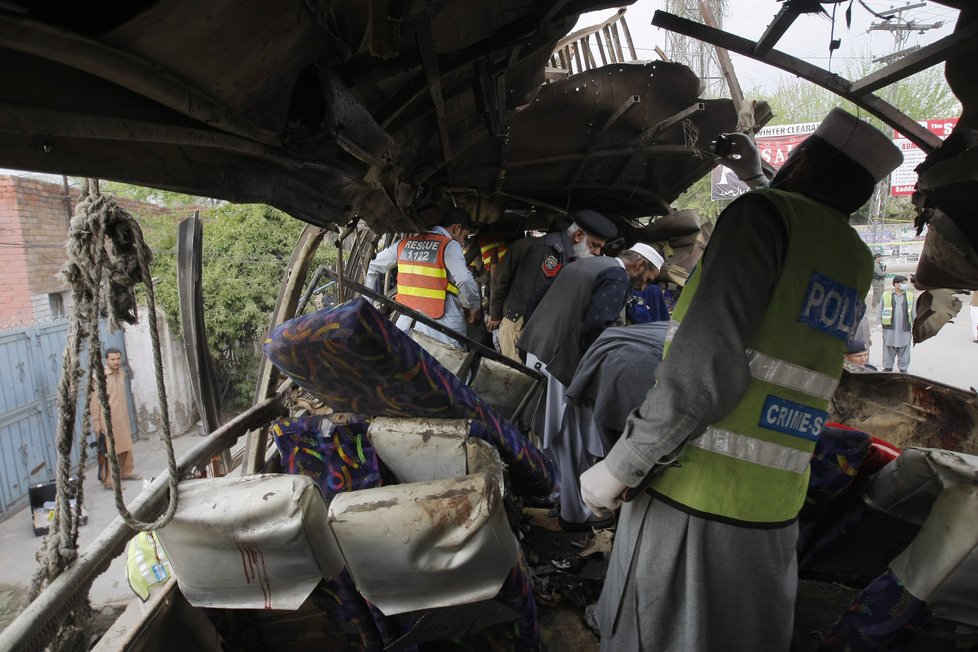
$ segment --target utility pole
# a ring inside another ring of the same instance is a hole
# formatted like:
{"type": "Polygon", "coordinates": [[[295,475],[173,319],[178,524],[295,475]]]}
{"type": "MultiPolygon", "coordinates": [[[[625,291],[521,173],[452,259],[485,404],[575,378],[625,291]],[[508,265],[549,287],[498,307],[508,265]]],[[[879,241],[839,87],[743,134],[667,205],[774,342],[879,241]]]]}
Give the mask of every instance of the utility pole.
{"type": "MultiPolygon", "coordinates": [[[[892,7],[877,14],[883,19],[870,25],[869,31],[888,31],[895,38],[892,53],[874,59],[873,63],[887,64],[898,60],[918,49],[919,45],[907,47],[907,42],[913,33],[923,34],[929,30],[943,27],[943,21],[931,23],[919,23],[911,18],[905,18],[903,13],[928,6],[926,2],[918,2],[911,5],[908,1],[903,7],[892,7]]],[[[871,200],[868,221],[871,239],[875,243],[879,243],[883,237],[882,229],[885,219],[885,210],[889,196],[889,176],[877,185],[871,200]]],[[[893,103],[895,88],[891,86],[885,93],[887,102],[893,103]]]]}

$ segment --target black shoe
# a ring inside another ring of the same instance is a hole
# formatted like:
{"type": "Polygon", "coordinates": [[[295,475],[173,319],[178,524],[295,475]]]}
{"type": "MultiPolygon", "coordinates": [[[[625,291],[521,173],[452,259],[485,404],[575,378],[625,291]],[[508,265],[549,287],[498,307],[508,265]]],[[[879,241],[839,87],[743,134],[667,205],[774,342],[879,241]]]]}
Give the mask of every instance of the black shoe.
{"type": "Polygon", "coordinates": [[[555,505],[549,496],[527,496],[523,499],[526,505],[529,507],[544,509],[552,509],[555,505]]]}
{"type": "Polygon", "coordinates": [[[558,522],[561,529],[566,532],[587,532],[593,529],[605,529],[615,525],[615,517],[614,514],[603,518],[592,516],[584,522],[570,522],[558,516],[558,522]]]}
{"type": "Polygon", "coordinates": [[[881,371],[886,372],[892,372],[892,368],[885,368],[881,371]]]}

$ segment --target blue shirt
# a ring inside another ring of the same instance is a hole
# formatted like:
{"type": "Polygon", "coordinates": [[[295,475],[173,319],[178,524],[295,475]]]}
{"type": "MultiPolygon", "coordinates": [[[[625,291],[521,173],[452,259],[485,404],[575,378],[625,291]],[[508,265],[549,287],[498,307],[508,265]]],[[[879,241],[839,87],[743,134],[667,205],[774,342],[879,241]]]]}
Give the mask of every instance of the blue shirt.
{"type": "Polygon", "coordinates": [[[642,290],[633,289],[626,303],[626,316],[628,323],[634,324],[647,323],[658,321],[668,321],[671,317],[660,287],[654,283],[650,283],[642,290]]]}

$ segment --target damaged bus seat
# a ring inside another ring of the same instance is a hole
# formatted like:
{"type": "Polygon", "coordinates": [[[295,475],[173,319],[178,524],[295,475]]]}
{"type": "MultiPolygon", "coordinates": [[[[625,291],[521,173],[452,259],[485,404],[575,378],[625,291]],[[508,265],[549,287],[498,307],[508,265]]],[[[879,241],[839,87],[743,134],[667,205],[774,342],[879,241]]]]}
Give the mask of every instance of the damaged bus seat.
{"type": "Polygon", "coordinates": [[[323,578],[331,578],[342,570],[344,563],[334,536],[327,524],[327,507],[322,495],[310,478],[298,475],[259,475],[244,477],[226,477],[184,481],[180,485],[180,501],[173,520],[156,533],[168,556],[184,597],[194,606],[240,609],[298,609],[323,578]]]}
{"type": "Polygon", "coordinates": [[[286,472],[310,475],[319,485],[331,508],[330,523],[348,567],[326,585],[330,596],[343,595],[332,617],[358,628],[362,636],[381,634],[385,645],[467,636],[476,647],[492,642],[490,649],[532,649],[539,635],[535,605],[522,552],[508,522],[503,503],[503,466],[497,449],[474,435],[484,423],[463,419],[408,419],[377,417],[369,424],[360,418],[334,415],[281,419],[273,425],[272,432],[286,472]],[[516,619],[516,625],[482,629],[497,623],[516,619]],[[362,607],[356,617],[349,615],[350,605],[362,607]]]}
{"type": "Polygon", "coordinates": [[[552,464],[525,436],[468,386],[363,299],[356,299],[339,306],[292,319],[273,330],[264,342],[264,350],[269,360],[302,387],[337,412],[382,417],[453,418],[473,419],[485,425],[476,434],[496,447],[508,471],[515,494],[535,496],[549,495],[553,489],[554,473],[552,464]]]}

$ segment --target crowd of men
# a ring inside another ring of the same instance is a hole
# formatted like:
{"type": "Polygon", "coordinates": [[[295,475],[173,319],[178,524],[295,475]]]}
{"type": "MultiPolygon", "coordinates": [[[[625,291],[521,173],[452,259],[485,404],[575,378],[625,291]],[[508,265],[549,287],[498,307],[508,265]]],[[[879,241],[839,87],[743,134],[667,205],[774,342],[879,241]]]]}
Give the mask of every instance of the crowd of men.
{"type": "MultiPolygon", "coordinates": [[[[590,526],[618,514],[616,538],[596,616],[603,650],[789,650],[797,582],[797,517],[806,495],[811,452],[826,421],[829,401],[841,375],[844,356],[860,354],[857,333],[874,275],[874,258],[847,221],[868,200],[876,184],[903,159],[887,136],[845,111],[835,108],[768,182],[750,136],[731,133],[732,152],[721,160],[754,190],[733,201],[719,218],[711,241],[670,314],[651,284],[663,264],[661,253],[648,243],[636,243],[612,257],[600,255],[606,242],[617,236],[613,222],[592,210],[573,212],[571,224],[545,236],[524,238],[491,250],[488,328],[497,332],[500,351],[544,371],[549,382],[534,429],[558,467],[561,524],[590,526]],[[626,326],[629,312],[639,324],[626,326]]],[[[373,283],[395,264],[398,268],[398,300],[463,333],[481,305],[460,246],[473,224],[465,211],[449,210],[440,226],[404,239],[381,253],[369,268],[373,283]]],[[[914,299],[899,276],[891,289],[874,295],[887,349],[884,367],[906,369],[914,299]]]]}

